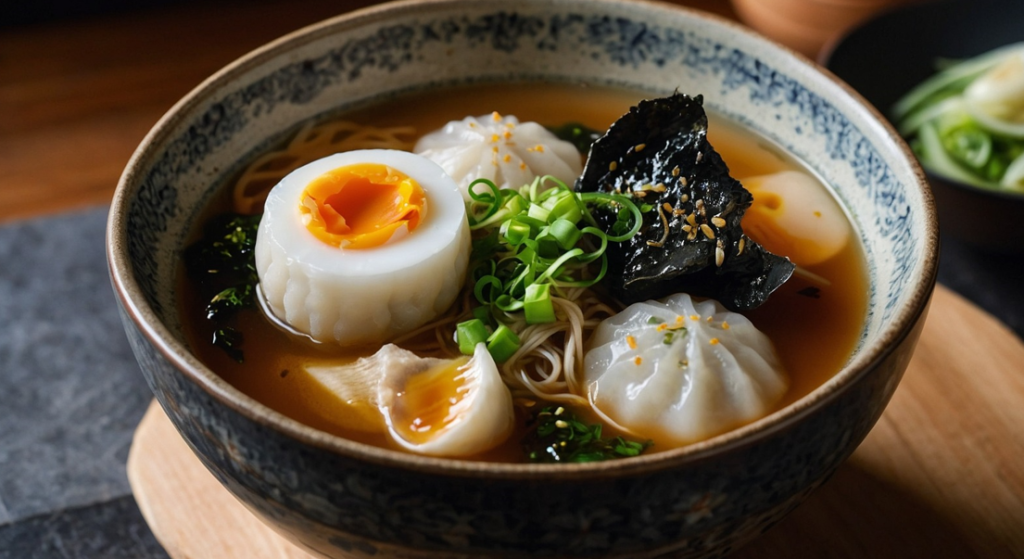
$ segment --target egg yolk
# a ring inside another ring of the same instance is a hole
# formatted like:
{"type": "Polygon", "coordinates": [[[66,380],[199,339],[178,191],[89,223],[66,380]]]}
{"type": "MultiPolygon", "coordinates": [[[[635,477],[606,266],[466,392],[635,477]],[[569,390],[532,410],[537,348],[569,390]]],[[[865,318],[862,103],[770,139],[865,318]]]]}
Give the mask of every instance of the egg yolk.
{"type": "Polygon", "coordinates": [[[414,230],[425,213],[425,198],[423,190],[414,179],[386,165],[373,163],[363,163],[334,169],[312,180],[303,192],[300,209],[306,228],[323,243],[341,248],[356,249],[378,247],[397,237],[414,230]]]}
{"type": "Polygon", "coordinates": [[[393,406],[393,426],[405,440],[417,444],[429,442],[455,420],[464,406],[457,405],[467,393],[465,369],[469,361],[469,357],[462,357],[453,361],[445,363],[411,377],[401,391],[396,394],[393,406]]]}

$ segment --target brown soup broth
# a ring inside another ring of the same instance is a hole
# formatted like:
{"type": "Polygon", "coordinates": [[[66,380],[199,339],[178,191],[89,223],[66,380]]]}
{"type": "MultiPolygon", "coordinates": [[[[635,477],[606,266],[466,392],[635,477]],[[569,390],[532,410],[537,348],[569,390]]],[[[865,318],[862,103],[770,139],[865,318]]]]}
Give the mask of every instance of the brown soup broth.
{"type": "MultiPolygon", "coordinates": [[[[301,340],[276,328],[256,310],[241,311],[236,319],[244,336],[245,363],[240,365],[210,343],[214,327],[205,319],[204,302],[180,266],[180,309],[188,342],[201,361],[239,390],[271,408],[304,424],[348,439],[389,448],[399,448],[386,436],[349,431],[336,417],[334,397],[304,372],[303,363],[349,360],[376,352],[376,347],[357,352],[301,340]]],[[[789,404],[817,388],[843,367],[857,345],[866,315],[868,286],[864,254],[855,234],[841,254],[806,270],[829,280],[830,285],[817,285],[801,276],[794,276],[760,308],[746,315],[772,340],[792,383],[777,409],[789,404]]],[[[347,119],[376,126],[412,126],[422,135],[468,115],[483,115],[495,111],[552,127],[573,121],[603,131],[643,96],[635,92],[560,84],[501,85],[483,85],[410,95],[343,115],[347,119]]],[[[789,169],[807,170],[776,146],[711,113],[710,140],[737,179],[789,169]]],[[[519,442],[525,429],[525,417],[521,417],[519,430],[503,445],[474,459],[519,462],[525,460],[519,442]]],[[[231,210],[229,187],[223,188],[198,221],[193,237],[197,238],[206,219],[231,210]]],[[[656,444],[651,451],[670,448],[656,444]]]]}

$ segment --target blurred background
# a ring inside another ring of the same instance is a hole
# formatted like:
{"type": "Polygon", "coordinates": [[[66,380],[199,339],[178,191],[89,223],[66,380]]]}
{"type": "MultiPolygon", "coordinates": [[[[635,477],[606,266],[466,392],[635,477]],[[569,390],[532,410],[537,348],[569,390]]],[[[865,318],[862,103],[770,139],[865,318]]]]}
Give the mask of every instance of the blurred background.
{"type": "MultiPolygon", "coordinates": [[[[178,99],[212,73],[252,49],[300,27],[376,2],[369,0],[266,0],[242,1],[155,0],[136,2],[125,0],[38,0],[26,2],[0,2],[0,185],[0,222],[62,209],[106,203],[129,156],[149,128],[178,99]],[[60,195],[40,196],[36,188],[42,187],[60,195]]],[[[826,42],[873,13],[911,0],[675,0],[679,3],[740,20],[813,58],[826,42]]]]}

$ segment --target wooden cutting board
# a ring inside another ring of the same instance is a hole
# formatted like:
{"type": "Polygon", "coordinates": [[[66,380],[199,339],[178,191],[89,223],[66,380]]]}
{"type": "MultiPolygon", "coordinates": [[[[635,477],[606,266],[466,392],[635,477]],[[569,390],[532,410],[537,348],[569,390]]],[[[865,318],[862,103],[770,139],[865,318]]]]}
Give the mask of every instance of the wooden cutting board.
{"type": "MultiPolygon", "coordinates": [[[[859,558],[981,558],[1024,557],[1024,343],[997,321],[945,287],[938,286],[916,353],[898,390],[878,424],[848,462],[804,504],[771,531],[730,557],[734,559],[767,559],[801,557],[859,558]]],[[[128,462],[129,479],[145,519],[173,559],[308,559],[312,557],[266,527],[216,482],[187,447],[155,402],[137,429],[128,462]]]]}

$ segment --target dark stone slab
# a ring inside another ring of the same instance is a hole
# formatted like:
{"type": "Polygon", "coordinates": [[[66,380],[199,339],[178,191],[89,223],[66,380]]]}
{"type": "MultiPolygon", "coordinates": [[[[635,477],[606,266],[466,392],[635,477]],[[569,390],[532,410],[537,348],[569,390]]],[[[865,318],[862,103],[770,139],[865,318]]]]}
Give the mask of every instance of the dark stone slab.
{"type": "Polygon", "coordinates": [[[105,208],[20,222],[0,227],[0,525],[42,514],[101,502],[131,494],[124,469],[132,434],[151,397],[128,345],[118,314],[108,276],[104,250],[105,208]]]}
{"type": "Polygon", "coordinates": [[[101,504],[66,510],[33,517],[20,522],[0,527],[0,559],[168,559],[167,555],[150,531],[133,498],[126,496],[101,504]]]}

